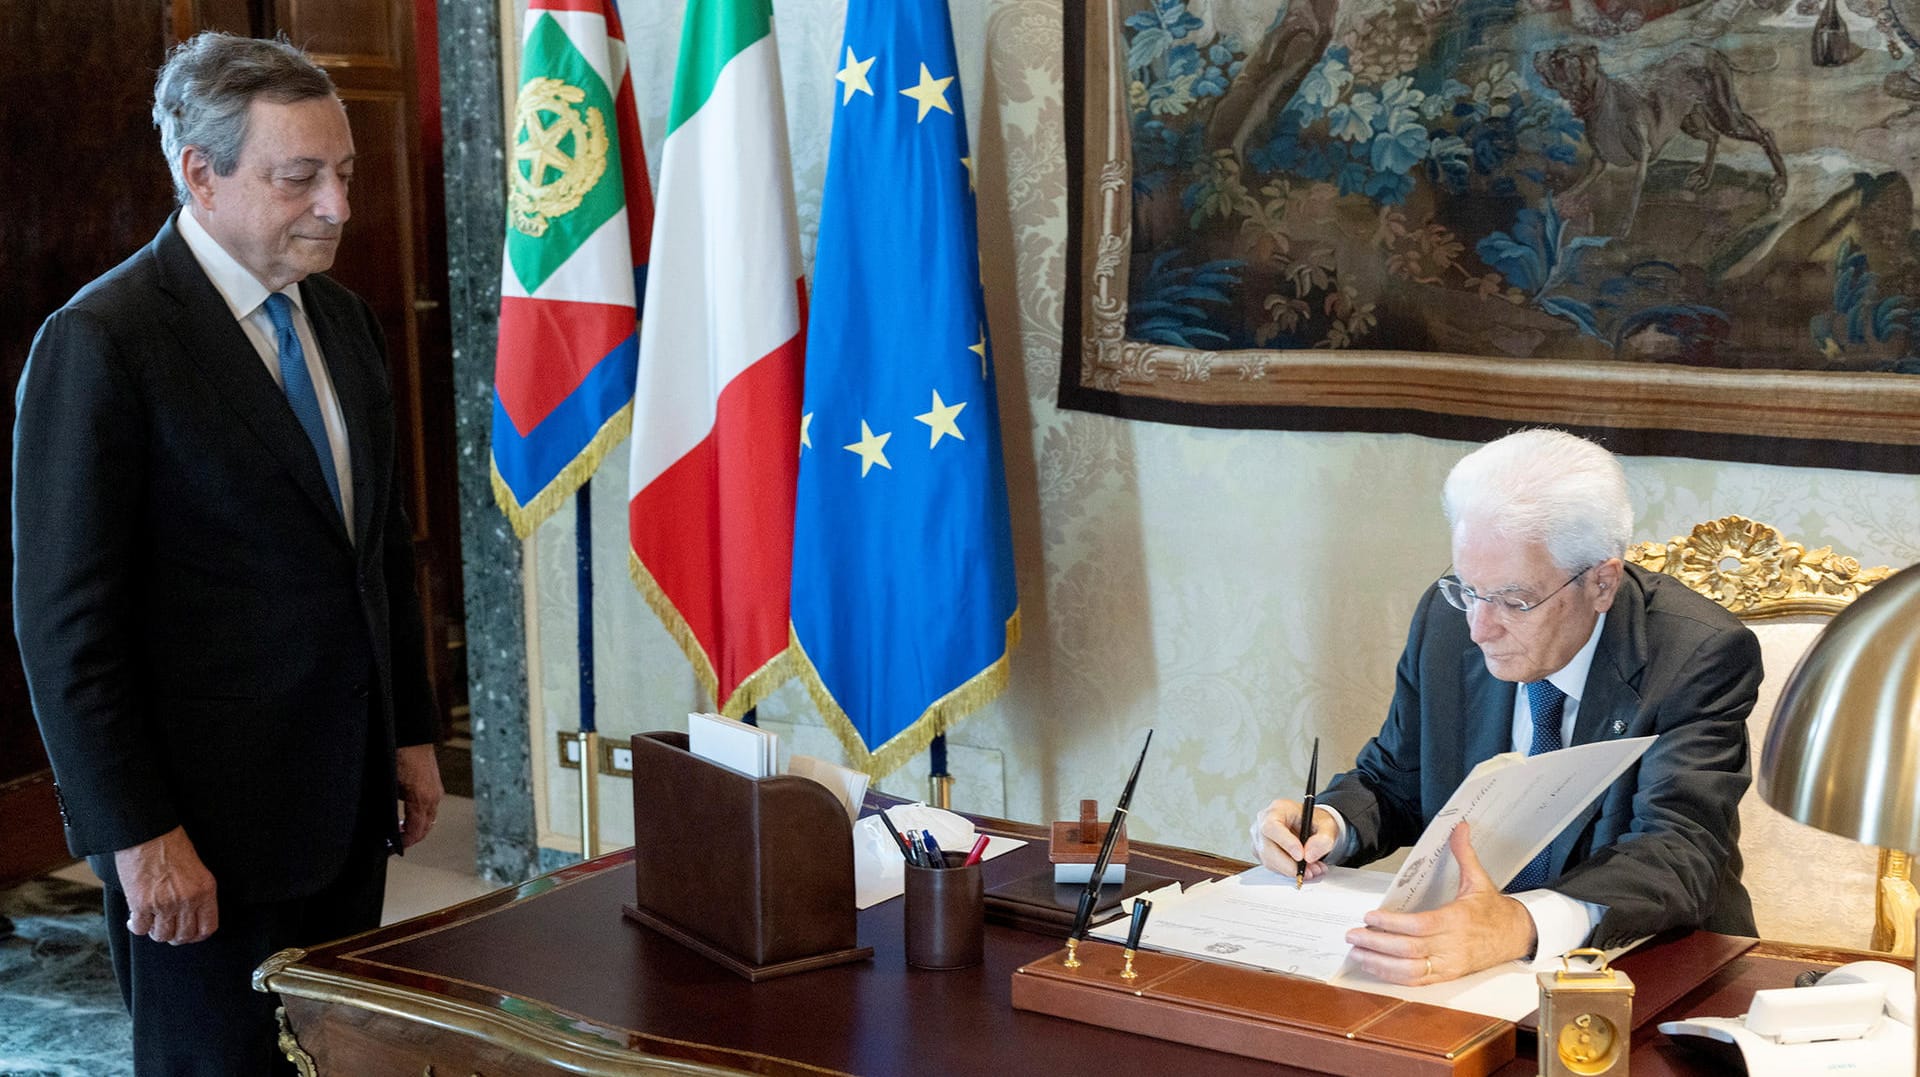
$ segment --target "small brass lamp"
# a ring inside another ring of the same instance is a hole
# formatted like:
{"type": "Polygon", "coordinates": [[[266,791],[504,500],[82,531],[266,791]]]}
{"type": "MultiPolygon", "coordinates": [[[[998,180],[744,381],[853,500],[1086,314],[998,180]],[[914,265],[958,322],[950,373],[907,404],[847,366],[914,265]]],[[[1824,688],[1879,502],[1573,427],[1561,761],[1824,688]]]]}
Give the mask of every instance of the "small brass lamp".
{"type": "MultiPolygon", "coordinates": [[[[1920,565],[1899,572],[1852,601],[1820,634],[1783,685],[1761,755],[1756,784],[1762,799],[1784,814],[1808,825],[1876,846],[1910,852],[1920,851],[1920,565]]],[[[1807,865],[1811,878],[1819,865],[1807,865]]]]}

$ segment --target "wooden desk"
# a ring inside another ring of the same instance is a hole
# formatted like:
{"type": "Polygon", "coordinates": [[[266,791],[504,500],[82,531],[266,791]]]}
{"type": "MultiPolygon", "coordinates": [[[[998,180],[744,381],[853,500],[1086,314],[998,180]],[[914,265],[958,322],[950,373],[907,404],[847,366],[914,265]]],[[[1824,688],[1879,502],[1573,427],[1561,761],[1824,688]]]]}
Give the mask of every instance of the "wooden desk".
{"type": "MultiPolygon", "coordinates": [[[[1013,969],[1058,949],[1058,939],[989,925],[985,965],[957,972],[908,971],[903,960],[901,901],[889,901],[860,914],[859,939],[877,950],[873,960],[752,985],[620,915],[635,891],[630,853],[622,851],[420,918],[312,949],[276,955],[255,976],[283,997],[288,1024],[281,1045],[311,1058],[306,1074],[500,1077],[507,1074],[821,1074],[1074,1074],[1120,1070],[1131,1076],[1291,1074],[1300,1070],[1012,1010],[1009,999],[1013,969]]],[[[1668,1009],[1667,1017],[1742,1013],[1755,987],[1786,986],[1803,968],[1849,960],[1857,955],[1763,943],[1668,1009]]],[[[1133,856],[1142,869],[1188,881],[1237,871],[1246,865],[1204,854],[1138,843],[1133,856]]],[[[1637,1038],[1631,1063],[1634,1076],[1712,1074],[1651,1031],[1637,1038]]],[[[1045,865],[1044,840],[987,863],[989,886],[1045,865]]],[[[1037,840],[1038,827],[983,820],[982,830],[1037,840]]],[[[1503,1074],[1533,1074],[1530,1037],[1523,1037],[1522,1054],[1503,1074]]]]}

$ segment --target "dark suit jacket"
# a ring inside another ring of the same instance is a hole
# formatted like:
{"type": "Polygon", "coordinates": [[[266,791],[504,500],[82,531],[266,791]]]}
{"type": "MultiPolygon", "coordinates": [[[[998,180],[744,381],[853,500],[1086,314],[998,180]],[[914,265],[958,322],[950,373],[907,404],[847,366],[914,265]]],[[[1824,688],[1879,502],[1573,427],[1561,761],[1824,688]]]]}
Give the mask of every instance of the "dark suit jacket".
{"type": "Polygon", "coordinates": [[[383,840],[394,829],[394,746],[430,742],[435,732],[412,570],[411,534],[395,483],[392,405],[380,329],[364,302],[322,275],[302,282],[302,297],[337,394],[350,444],[356,537],[351,541],[326,487],[314,450],[265,366],[170,219],[152,243],[82,290],[40,329],[18,390],[14,477],[15,615],[34,708],[55,771],[70,848],[76,855],[107,854],[183,826],[227,899],[274,900],[311,894],[337,875],[356,836],[383,840]]]}
{"type": "MultiPolygon", "coordinates": [[[[1734,616],[1675,580],[1628,565],[1600,638],[1577,713],[1572,743],[1658,735],[1646,753],[1550,845],[1550,890],[1608,907],[1592,938],[1603,947],[1675,927],[1700,927],[1736,935],[1755,932],[1750,900],[1740,881],[1737,805],[1751,782],[1745,720],[1755,702],[1762,673],[1758,640],[1734,616]]],[[[1343,814],[1357,843],[1350,863],[1367,863],[1412,843],[1475,764],[1512,749],[1511,734],[1516,685],[1494,679],[1469,635],[1465,616],[1430,588],[1419,604],[1397,672],[1396,692],[1386,724],[1359,754],[1355,769],[1336,777],[1319,800],[1343,814]]]]}

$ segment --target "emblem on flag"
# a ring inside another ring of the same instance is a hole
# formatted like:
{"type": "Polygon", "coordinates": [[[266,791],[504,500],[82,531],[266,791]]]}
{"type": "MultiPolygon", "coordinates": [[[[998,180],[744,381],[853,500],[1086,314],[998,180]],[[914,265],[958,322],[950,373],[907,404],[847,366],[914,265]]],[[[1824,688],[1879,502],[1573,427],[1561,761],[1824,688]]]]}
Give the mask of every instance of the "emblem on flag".
{"type": "Polygon", "coordinates": [[[511,226],[530,237],[539,238],[546,233],[550,220],[574,210],[603,176],[607,162],[608,138],[602,109],[584,105],[585,90],[553,78],[532,78],[522,88],[516,112],[515,145],[509,204],[511,226]],[[570,142],[574,152],[563,149],[570,142]]]}

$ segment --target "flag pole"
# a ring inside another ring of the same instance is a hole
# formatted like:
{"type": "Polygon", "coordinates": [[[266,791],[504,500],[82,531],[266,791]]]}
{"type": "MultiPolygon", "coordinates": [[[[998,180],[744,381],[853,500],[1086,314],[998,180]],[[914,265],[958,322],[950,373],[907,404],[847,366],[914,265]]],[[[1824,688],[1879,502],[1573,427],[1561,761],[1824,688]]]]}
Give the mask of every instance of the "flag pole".
{"type": "Polygon", "coordinates": [[[935,807],[951,811],[951,797],[953,778],[948,771],[947,746],[944,733],[934,736],[930,744],[929,803],[935,807]]]}
{"type": "Polygon", "coordinates": [[[576,560],[578,616],[579,726],[576,736],[580,753],[580,797],[582,857],[590,860],[598,855],[598,815],[597,790],[599,739],[596,727],[593,640],[591,487],[588,481],[580,486],[576,495],[576,560]]]}

